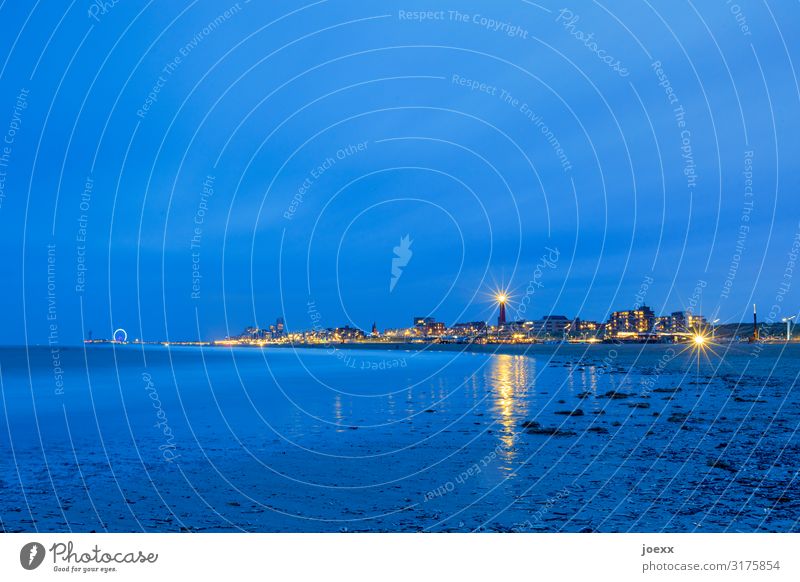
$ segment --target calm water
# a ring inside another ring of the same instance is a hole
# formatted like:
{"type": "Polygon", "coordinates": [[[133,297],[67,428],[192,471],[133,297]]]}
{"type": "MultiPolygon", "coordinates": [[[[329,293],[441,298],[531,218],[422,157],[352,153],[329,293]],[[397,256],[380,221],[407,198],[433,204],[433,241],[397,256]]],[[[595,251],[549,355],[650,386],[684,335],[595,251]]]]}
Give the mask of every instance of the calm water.
{"type": "Polygon", "coordinates": [[[445,352],[287,350],[103,347],[62,349],[59,358],[64,393],[59,392],[52,353],[44,348],[0,350],[3,412],[0,416],[0,518],[6,531],[220,531],[800,531],[800,400],[797,394],[800,346],[720,346],[702,362],[679,346],[538,346],[527,355],[460,354],[445,352]]]}

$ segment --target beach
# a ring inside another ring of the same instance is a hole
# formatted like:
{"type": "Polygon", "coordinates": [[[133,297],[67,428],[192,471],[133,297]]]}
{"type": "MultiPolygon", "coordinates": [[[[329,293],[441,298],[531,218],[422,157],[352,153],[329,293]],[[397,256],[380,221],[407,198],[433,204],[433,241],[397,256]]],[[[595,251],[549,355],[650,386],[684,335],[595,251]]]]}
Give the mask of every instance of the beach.
{"type": "Polygon", "coordinates": [[[186,348],[122,345],[61,348],[57,374],[49,348],[5,348],[0,350],[3,412],[0,505],[5,531],[260,531],[264,532],[405,531],[655,532],[660,531],[798,531],[800,515],[798,481],[800,400],[796,390],[800,353],[798,345],[721,344],[699,356],[684,345],[526,345],[526,354],[398,349],[186,348]]]}

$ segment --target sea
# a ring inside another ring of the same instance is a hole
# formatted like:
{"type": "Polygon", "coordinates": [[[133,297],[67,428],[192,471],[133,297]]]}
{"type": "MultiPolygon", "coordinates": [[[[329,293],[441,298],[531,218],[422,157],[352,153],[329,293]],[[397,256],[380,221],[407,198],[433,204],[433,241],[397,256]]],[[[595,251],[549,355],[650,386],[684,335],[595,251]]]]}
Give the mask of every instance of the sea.
{"type": "Polygon", "coordinates": [[[730,344],[713,345],[535,345],[516,353],[390,349],[177,347],[114,344],[0,349],[0,529],[9,532],[777,532],[800,531],[800,401],[797,386],[800,369],[800,344],[730,344]]]}

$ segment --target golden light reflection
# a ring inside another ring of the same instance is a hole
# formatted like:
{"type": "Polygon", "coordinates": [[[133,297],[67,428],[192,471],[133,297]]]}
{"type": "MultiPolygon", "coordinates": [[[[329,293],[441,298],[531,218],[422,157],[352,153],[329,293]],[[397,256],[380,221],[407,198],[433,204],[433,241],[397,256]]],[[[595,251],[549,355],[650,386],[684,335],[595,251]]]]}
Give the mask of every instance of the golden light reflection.
{"type": "MultiPolygon", "coordinates": [[[[524,420],[528,409],[528,391],[529,367],[532,361],[525,356],[499,354],[493,356],[490,365],[487,370],[487,381],[494,397],[494,411],[500,426],[499,437],[504,449],[504,458],[510,462],[515,456],[514,446],[520,422],[524,420]]],[[[535,369],[531,373],[535,378],[535,369]]]]}

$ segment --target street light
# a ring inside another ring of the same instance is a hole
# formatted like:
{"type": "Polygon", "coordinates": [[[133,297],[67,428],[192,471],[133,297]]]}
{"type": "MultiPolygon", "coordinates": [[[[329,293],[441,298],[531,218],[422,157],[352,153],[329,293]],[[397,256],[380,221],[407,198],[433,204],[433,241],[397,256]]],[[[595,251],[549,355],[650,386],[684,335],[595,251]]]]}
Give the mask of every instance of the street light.
{"type": "Polygon", "coordinates": [[[721,320],[718,318],[716,319],[714,319],[711,323],[711,336],[713,340],[715,336],[715,324],[721,320]]]}
{"type": "Polygon", "coordinates": [[[797,316],[790,316],[792,317],[783,318],[782,321],[786,322],[787,326],[787,335],[786,339],[788,343],[791,339],[791,320],[796,318],[795,317],[797,316]]]}

